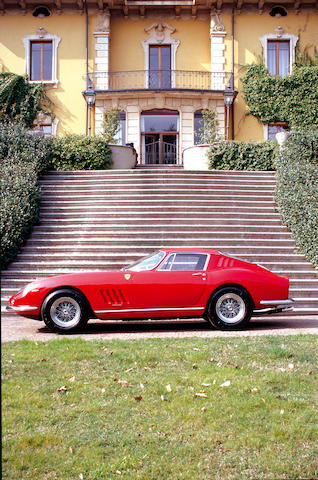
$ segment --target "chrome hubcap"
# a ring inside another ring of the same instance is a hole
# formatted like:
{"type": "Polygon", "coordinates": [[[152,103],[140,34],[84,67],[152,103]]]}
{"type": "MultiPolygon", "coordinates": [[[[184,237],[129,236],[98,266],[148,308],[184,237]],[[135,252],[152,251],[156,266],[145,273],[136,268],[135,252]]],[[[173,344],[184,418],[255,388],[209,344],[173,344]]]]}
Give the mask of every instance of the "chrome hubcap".
{"type": "Polygon", "coordinates": [[[52,319],[56,325],[63,327],[70,327],[74,326],[79,322],[81,314],[81,310],[80,306],[76,300],[70,297],[61,297],[54,301],[50,309],[50,314],[52,319]]]}
{"type": "Polygon", "coordinates": [[[229,293],[221,296],[218,300],[216,304],[216,312],[219,318],[225,323],[229,324],[233,324],[237,323],[243,319],[246,313],[246,306],[244,300],[238,295],[233,293],[229,293]]]}

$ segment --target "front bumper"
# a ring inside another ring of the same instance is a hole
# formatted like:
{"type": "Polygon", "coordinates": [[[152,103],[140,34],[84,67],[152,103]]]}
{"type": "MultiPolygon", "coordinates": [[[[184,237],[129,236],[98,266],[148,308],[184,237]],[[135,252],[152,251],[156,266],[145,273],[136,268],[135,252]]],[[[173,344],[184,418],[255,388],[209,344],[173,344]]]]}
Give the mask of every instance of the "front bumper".
{"type": "Polygon", "coordinates": [[[34,306],[20,305],[22,306],[6,306],[6,310],[12,312],[12,311],[17,312],[30,312],[36,310],[38,310],[38,307],[34,306]]]}

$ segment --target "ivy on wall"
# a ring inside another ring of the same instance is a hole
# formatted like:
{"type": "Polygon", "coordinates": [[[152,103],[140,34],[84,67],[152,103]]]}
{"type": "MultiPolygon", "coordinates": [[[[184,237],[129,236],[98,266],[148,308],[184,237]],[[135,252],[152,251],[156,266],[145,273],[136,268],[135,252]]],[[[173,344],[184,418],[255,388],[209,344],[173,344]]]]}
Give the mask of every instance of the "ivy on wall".
{"type": "Polygon", "coordinates": [[[291,128],[318,128],[318,65],[299,66],[295,65],[291,74],[285,77],[271,76],[264,65],[249,65],[243,78],[242,78],[245,100],[249,108],[248,113],[258,118],[259,121],[264,124],[284,122],[291,128]]]}
{"type": "Polygon", "coordinates": [[[0,121],[13,121],[27,127],[31,126],[39,112],[42,112],[47,115],[51,115],[52,113],[50,106],[51,102],[48,98],[45,92],[45,86],[41,83],[30,83],[25,76],[18,75],[13,73],[6,72],[4,73],[0,73],[0,121]]]}

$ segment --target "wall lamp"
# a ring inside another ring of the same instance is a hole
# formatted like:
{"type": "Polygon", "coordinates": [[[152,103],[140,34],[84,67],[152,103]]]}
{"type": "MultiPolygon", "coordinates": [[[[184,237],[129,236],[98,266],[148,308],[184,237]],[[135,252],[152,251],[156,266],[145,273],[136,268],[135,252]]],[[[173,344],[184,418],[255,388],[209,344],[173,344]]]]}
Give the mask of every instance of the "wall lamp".
{"type": "Polygon", "coordinates": [[[84,92],[83,92],[88,108],[88,133],[90,137],[91,135],[91,111],[92,107],[95,103],[96,96],[95,92],[91,86],[90,84],[84,92]]]}
{"type": "Polygon", "coordinates": [[[236,98],[238,92],[233,90],[234,89],[227,89],[225,90],[224,91],[224,103],[226,107],[227,116],[226,121],[226,133],[227,131],[226,137],[228,141],[229,139],[229,112],[230,108],[233,103],[235,98],[236,98]]]}

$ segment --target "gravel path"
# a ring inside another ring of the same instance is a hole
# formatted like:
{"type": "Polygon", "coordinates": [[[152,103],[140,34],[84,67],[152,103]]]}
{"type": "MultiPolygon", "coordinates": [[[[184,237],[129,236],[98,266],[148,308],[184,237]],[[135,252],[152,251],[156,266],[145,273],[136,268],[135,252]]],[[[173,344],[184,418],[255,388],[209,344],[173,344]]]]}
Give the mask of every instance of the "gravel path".
{"type": "MultiPolygon", "coordinates": [[[[176,338],[197,337],[208,338],[225,337],[279,335],[312,334],[318,335],[318,315],[301,317],[297,316],[289,316],[285,318],[281,315],[273,316],[253,318],[248,330],[228,332],[220,331],[211,328],[207,322],[198,319],[173,321],[172,320],[162,321],[129,322],[115,321],[102,321],[92,320],[87,326],[85,332],[67,336],[74,338],[79,337],[88,340],[101,339],[105,341],[114,339],[131,340],[146,338],[176,338]]],[[[43,323],[21,317],[3,316],[1,323],[1,337],[3,342],[25,339],[36,341],[46,341],[58,338],[63,338],[63,336],[50,332],[43,323]]]]}

